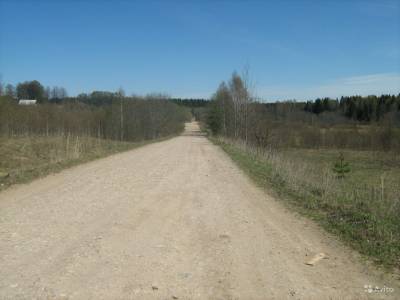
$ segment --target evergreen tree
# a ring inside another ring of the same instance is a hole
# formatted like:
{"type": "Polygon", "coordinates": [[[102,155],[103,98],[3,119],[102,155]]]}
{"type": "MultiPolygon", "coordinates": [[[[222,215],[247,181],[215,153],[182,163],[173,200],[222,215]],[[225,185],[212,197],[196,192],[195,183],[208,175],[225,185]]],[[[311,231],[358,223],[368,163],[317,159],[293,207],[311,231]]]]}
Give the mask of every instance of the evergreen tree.
{"type": "Polygon", "coordinates": [[[346,174],[350,172],[351,170],[348,162],[345,161],[343,152],[340,152],[339,156],[339,160],[334,164],[333,170],[337,175],[338,178],[344,178],[346,174]]]}

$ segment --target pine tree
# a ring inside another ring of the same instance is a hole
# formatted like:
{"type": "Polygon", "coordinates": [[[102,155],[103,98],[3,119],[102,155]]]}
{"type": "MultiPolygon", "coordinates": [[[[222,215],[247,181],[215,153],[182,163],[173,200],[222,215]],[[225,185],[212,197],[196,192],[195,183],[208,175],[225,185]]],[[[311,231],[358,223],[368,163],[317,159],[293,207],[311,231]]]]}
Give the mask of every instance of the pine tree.
{"type": "Polygon", "coordinates": [[[336,162],[334,166],[333,170],[337,175],[337,177],[341,179],[345,177],[345,175],[351,171],[348,161],[347,163],[344,158],[344,154],[341,152],[340,151],[339,157],[339,161],[336,162]]]}

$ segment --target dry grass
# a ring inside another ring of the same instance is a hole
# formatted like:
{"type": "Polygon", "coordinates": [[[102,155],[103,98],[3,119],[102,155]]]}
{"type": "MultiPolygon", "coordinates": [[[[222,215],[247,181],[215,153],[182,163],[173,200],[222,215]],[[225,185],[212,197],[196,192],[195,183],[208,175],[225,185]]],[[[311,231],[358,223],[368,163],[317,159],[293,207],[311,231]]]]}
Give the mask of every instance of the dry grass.
{"type": "Polygon", "coordinates": [[[45,137],[41,136],[15,137],[9,138],[0,137],[0,190],[5,188],[13,184],[27,182],[35,178],[49,174],[80,163],[88,161],[122,151],[128,150],[144,144],[145,142],[139,143],[123,142],[111,140],[100,139],[84,136],[59,135],[45,137]]]}

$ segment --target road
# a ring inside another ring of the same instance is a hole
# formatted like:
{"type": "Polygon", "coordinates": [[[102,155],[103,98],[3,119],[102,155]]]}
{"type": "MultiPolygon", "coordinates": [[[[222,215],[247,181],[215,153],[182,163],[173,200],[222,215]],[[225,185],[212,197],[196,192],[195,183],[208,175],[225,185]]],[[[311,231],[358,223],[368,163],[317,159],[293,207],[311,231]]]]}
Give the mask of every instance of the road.
{"type": "Polygon", "coordinates": [[[196,123],[188,123],[184,135],[81,165],[27,184],[12,187],[0,193],[0,299],[246,299],[374,299],[399,297],[398,282],[361,263],[357,256],[310,221],[286,209],[281,203],[254,185],[222,151],[200,134],[196,123]],[[394,291],[368,293],[363,286],[368,284],[380,287],[394,288],[394,291]],[[312,266],[304,264],[317,253],[324,253],[328,256],[312,266]]]}

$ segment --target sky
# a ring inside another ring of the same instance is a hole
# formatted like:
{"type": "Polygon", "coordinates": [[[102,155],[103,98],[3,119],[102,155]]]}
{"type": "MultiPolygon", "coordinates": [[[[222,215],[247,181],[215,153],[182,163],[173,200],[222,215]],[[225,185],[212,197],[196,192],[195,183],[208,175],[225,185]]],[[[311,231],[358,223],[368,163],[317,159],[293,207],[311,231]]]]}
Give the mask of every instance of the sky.
{"type": "Polygon", "coordinates": [[[253,93],[265,101],[296,99],[305,100],[321,97],[339,97],[343,95],[394,94],[400,93],[400,0],[312,0],[230,1],[182,0],[178,1],[78,0],[0,0],[0,74],[2,82],[15,84],[23,81],[36,79],[46,86],[64,86],[71,96],[95,90],[115,91],[121,87],[129,94],[165,93],[173,97],[209,98],[223,80],[228,80],[234,70],[240,73],[247,69],[253,93]]]}

